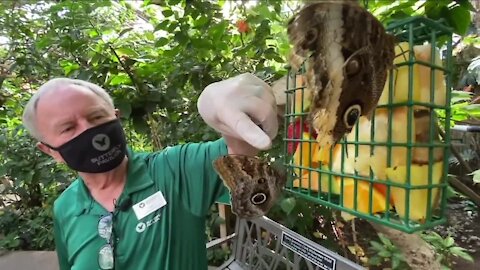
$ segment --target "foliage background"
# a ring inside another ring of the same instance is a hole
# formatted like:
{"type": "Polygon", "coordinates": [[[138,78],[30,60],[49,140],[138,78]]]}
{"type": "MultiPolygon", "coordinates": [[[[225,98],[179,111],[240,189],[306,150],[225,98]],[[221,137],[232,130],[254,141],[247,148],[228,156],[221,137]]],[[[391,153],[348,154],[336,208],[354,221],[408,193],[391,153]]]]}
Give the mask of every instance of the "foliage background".
{"type": "MultiPolygon", "coordinates": [[[[203,123],[196,110],[196,100],[206,85],[244,72],[251,72],[270,83],[285,75],[286,56],[289,48],[284,25],[301,2],[269,0],[263,1],[205,1],[171,0],[118,1],[108,0],[85,1],[0,1],[0,197],[0,249],[53,250],[51,207],[57,195],[67,186],[74,176],[67,168],[59,166],[35,149],[35,143],[26,133],[21,124],[21,114],[25,103],[38,86],[53,77],[63,76],[88,80],[105,88],[112,96],[118,107],[132,147],[138,150],[159,150],[166,146],[191,141],[211,140],[219,136],[203,123]]],[[[395,19],[418,15],[436,19],[443,18],[460,36],[468,36],[475,31],[471,23],[472,4],[467,0],[449,1],[362,1],[385,25],[395,19]]],[[[293,198],[286,198],[273,214],[286,225],[305,235],[315,235],[312,225],[319,211],[329,211],[304,203],[299,203],[293,198]]],[[[213,208],[210,224],[214,236],[218,225],[218,216],[213,208]]],[[[281,155],[281,132],[270,155],[281,155]]],[[[461,107],[464,118],[469,117],[475,109],[466,112],[461,107]]],[[[456,80],[463,76],[459,70],[456,80]]]]}

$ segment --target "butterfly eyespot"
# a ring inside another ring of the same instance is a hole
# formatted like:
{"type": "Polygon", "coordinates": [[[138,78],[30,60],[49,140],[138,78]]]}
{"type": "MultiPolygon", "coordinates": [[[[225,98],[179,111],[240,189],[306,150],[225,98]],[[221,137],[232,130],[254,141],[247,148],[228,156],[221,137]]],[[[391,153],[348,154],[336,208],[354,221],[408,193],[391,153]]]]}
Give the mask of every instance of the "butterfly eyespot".
{"type": "Polygon", "coordinates": [[[263,178],[260,178],[257,180],[258,184],[262,184],[265,183],[266,179],[262,177],[263,178]]]}
{"type": "Polygon", "coordinates": [[[308,47],[315,43],[316,43],[317,37],[318,35],[317,30],[313,29],[309,29],[311,30],[308,30],[305,36],[305,42],[304,49],[308,49],[308,47]]]}
{"type": "Polygon", "coordinates": [[[258,193],[254,194],[251,198],[251,202],[255,205],[263,204],[267,199],[267,196],[263,193],[258,193]]]}
{"type": "Polygon", "coordinates": [[[355,59],[351,59],[347,64],[345,70],[346,68],[346,74],[349,75],[354,75],[358,73],[360,69],[360,63],[355,59]]]}
{"type": "Polygon", "coordinates": [[[348,107],[343,116],[344,118],[343,120],[345,125],[347,128],[351,128],[354,126],[361,114],[361,109],[360,105],[356,104],[355,104],[348,107]]]}

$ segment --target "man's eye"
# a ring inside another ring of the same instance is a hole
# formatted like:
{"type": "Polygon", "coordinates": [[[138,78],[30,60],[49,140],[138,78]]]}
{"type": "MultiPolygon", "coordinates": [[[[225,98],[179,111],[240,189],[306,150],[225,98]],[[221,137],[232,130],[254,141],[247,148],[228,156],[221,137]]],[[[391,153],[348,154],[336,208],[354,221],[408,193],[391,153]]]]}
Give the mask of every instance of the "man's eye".
{"type": "Polygon", "coordinates": [[[74,128],[70,126],[68,127],[67,127],[63,129],[62,129],[61,133],[64,133],[72,130],[74,128]]]}

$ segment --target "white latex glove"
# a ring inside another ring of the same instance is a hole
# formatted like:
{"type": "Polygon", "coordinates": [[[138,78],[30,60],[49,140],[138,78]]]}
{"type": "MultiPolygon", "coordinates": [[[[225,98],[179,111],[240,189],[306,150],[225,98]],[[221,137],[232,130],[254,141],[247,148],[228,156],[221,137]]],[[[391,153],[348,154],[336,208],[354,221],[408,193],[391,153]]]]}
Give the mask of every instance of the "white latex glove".
{"type": "Polygon", "coordinates": [[[266,150],[270,148],[275,137],[278,131],[278,125],[276,111],[276,101],[271,87],[259,78],[249,73],[245,73],[229,79],[208,85],[201,94],[198,100],[197,107],[201,116],[206,123],[224,136],[242,140],[257,149],[266,150]]]}

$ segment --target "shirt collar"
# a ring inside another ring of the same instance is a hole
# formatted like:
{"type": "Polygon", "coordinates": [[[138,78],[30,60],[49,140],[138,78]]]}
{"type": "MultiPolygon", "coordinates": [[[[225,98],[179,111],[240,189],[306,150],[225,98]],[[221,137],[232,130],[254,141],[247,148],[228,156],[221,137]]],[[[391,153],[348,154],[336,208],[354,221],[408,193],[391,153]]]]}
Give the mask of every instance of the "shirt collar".
{"type": "MultiPolygon", "coordinates": [[[[145,160],[146,154],[140,153],[136,153],[129,147],[127,147],[128,164],[127,171],[127,178],[125,186],[123,191],[120,197],[122,198],[131,194],[149,187],[154,184],[153,180],[150,176],[145,160]]],[[[76,212],[77,216],[84,213],[88,213],[92,208],[94,201],[90,193],[80,176],[77,180],[78,182],[78,193],[77,202],[79,202],[79,207],[76,212]]]]}

